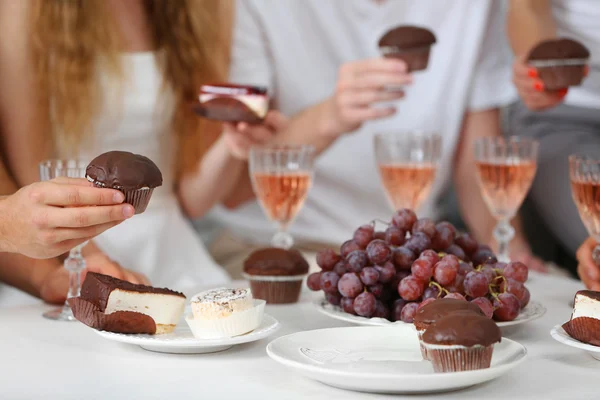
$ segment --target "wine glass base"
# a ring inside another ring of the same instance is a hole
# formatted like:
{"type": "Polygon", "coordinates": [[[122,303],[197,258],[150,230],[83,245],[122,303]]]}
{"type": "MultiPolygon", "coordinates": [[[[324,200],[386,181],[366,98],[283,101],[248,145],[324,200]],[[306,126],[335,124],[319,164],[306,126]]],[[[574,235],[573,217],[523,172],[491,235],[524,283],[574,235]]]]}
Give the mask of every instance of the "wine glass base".
{"type": "Polygon", "coordinates": [[[69,312],[65,312],[63,308],[58,308],[47,312],[43,314],[43,317],[47,319],[59,321],[76,321],[76,319],[70,311],[69,309],[69,312]]]}

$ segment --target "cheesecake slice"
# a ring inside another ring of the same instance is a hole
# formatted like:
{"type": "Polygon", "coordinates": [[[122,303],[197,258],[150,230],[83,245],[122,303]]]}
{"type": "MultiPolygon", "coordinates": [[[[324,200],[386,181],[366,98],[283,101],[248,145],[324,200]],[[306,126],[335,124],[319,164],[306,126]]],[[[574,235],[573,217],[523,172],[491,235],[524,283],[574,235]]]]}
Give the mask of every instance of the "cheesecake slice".
{"type": "Polygon", "coordinates": [[[600,292],[598,292],[587,290],[583,290],[577,292],[575,296],[573,312],[572,313],[571,320],[579,317],[587,317],[591,318],[600,319],[600,292]]]}
{"type": "Polygon", "coordinates": [[[600,346],[600,292],[587,290],[583,290],[576,293],[571,320],[563,325],[563,329],[572,337],[584,343],[600,346]]]}

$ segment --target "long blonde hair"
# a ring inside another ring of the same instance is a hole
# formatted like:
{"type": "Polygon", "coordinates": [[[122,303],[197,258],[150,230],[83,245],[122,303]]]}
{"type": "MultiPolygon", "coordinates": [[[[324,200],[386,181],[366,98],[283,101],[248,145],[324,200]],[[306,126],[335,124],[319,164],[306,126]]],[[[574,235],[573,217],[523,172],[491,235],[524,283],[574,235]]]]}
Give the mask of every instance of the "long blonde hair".
{"type": "MultiPolygon", "coordinates": [[[[59,139],[71,148],[77,148],[90,128],[94,117],[99,113],[103,94],[97,78],[99,64],[115,79],[123,78],[119,55],[122,51],[122,41],[103,0],[33,0],[31,9],[30,21],[33,58],[35,71],[41,95],[40,102],[51,118],[52,134],[55,142],[59,139]],[[50,98],[52,98],[52,113],[50,109],[50,98]]],[[[217,135],[218,126],[199,119],[190,111],[189,103],[195,96],[201,83],[226,79],[231,33],[232,5],[231,0],[145,0],[156,46],[165,53],[160,66],[162,70],[164,82],[175,95],[176,107],[172,122],[172,129],[179,139],[179,171],[188,169],[197,163],[202,153],[217,135]]]]}

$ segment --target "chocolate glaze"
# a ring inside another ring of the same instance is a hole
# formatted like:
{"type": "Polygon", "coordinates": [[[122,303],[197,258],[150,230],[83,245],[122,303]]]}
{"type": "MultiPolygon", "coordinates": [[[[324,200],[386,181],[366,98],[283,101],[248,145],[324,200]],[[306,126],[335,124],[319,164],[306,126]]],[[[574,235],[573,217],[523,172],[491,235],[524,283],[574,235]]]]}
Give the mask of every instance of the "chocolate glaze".
{"type": "Polygon", "coordinates": [[[584,296],[593,299],[597,301],[600,301],[600,292],[596,291],[586,290],[581,290],[576,293],[575,297],[580,296],[584,296]]]}
{"type": "Polygon", "coordinates": [[[134,334],[156,334],[156,322],[149,316],[141,313],[129,311],[120,311],[109,314],[105,314],[95,305],[91,302],[83,299],[79,296],[68,300],[70,306],[76,319],[88,326],[98,330],[103,330],[117,333],[134,334]]]}
{"type": "Polygon", "coordinates": [[[457,311],[435,321],[436,323],[427,329],[423,336],[423,341],[428,344],[447,345],[459,345],[469,347],[477,345],[488,346],[501,341],[501,331],[494,321],[471,311],[457,311]]]}
{"type": "Polygon", "coordinates": [[[309,267],[308,263],[304,258],[301,253],[296,250],[287,250],[276,248],[266,248],[254,251],[244,262],[244,271],[250,275],[271,276],[288,276],[299,275],[308,273],[309,267]]]}
{"type": "Polygon", "coordinates": [[[527,61],[542,60],[565,59],[577,59],[581,58],[584,59],[590,57],[590,51],[581,43],[572,39],[560,38],[562,39],[547,40],[540,43],[533,48],[529,53],[527,57],[527,61]]]}
{"type": "Polygon", "coordinates": [[[448,299],[442,298],[426,305],[418,310],[414,318],[414,323],[419,330],[434,323],[445,316],[460,311],[472,312],[477,315],[483,316],[485,315],[478,305],[472,303],[467,301],[455,299],[448,299]]]}
{"type": "Polygon", "coordinates": [[[408,26],[401,26],[391,29],[382,36],[379,42],[379,47],[387,47],[410,48],[431,46],[432,44],[436,43],[436,38],[433,32],[428,29],[420,27],[406,25],[408,26]]]}
{"type": "Polygon", "coordinates": [[[267,87],[257,86],[253,86],[233,84],[212,84],[201,86],[200,91],[201,94],[210,94],[231,96],[244,95],[266,95],[268,91],[267,87]]]}
{"type": "Polygon", "coordinates": [[[134,190],[146,187],[150,188],[154,188],[162,185],[162,174],[154,162],[144,156],[122,151],[111,151],[100,155],[90,162],[86,170],[86,175],[100,186],[122,190],[134,190]]]}
{"type": "Polygon", "coordinates": [[[264,120],[260,116],[250,109],[247,105],[233,97],[217,97],[205,102],[197,102],[193,104],[192,108],[195,113],[200,116],[209,119],[224,122],[231,122],[235,123],[240,122],[246,122],[252,124],[259,124],[264,120]]]}
{"type": "Polygon", "coordinates": [[[185,298],[184,294],[164,288],[155,288],[150,286],[135,284],[109,276],[92,272],[88,272],[81,288],[81,298],[93,304],[99,311],[104,312],[111,292],[116,289],[141,293],[150,293],[179,296],[185,298]]]}

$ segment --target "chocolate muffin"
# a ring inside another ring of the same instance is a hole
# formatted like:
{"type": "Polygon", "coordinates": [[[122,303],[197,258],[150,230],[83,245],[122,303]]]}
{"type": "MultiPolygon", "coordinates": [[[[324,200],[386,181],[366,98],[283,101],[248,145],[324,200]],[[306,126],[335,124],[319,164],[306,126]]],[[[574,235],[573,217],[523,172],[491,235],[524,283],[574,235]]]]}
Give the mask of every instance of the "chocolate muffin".
{"type": "Polygon", "coordinates": [[[543,82],[546,90],[557,90],[566,88],[570,86],[576,86],[582,83],[590,56],[589,50],[581,43],[572,39],[560,38],[561,39],[547,40],[542,42],[535,46],[529,53],[527,57],[527,63],[537,69],[538,75],[543,82]]]}
{"type": "Polygon", "coordinates": [[[251,289],[254,297],[260,299],[266,300],[269,304],[283,304],[294,303],[298,301],[302,285],[303,279],[309,271],[309,264],[298,250],[288,250],[277,248],[264,248],[254,252],[244,261],[244,277],[250,281],[251,289]]]}
{"type": "Polygon", "coordinates": [[[86,170],[86,178],[99,187],[117,189],[125,194],[125,202],[131,204],[135,209],[135,214],[139,214],[145,211],[152,195],[154,188],[158,187],[162,185],[162,174],[158,167],[147,157],[123,151],[112,151],[102,154],[91,161],[86,170]]]}
{"type": "Polygon", "coordinates": [[[379,41],[379,47],[381,52],[385,57],[402,59],[407,65],[409,72],[427,69],[431,46],[436,42],[436,38],[432,31],[425,28],[414,26],[400,26],[387,31],[379,41]]]}
{"type": "Polygon", "coordinates": [[[205,118],[225,122],[245,122],[253,124],[258,124],[262,122],[268,111],[269,105],[269,98],[267,92],[267,88],[258,86],[247,86],[232,84],[214,84],[212,85],[203,85],[198,96],[198,101],[193,105],[193,109],[196,114],[205,118]]]}

